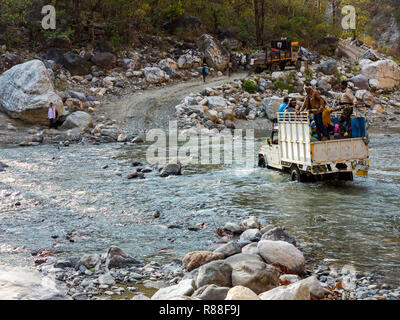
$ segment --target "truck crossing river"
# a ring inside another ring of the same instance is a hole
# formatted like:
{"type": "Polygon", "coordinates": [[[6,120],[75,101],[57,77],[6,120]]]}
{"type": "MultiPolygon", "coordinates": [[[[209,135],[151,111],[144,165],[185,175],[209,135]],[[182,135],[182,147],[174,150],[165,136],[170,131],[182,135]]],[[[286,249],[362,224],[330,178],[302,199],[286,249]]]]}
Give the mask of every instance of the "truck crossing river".
{"type": "MultiPolygon", "coordinates": [[[[365,110],[362,115],[359,111],[352,119],[353,133],[351,138],[337,139],[333,135],[329,141],[320,141],[314,137],[312,132],[310,114],[307,112],[298,113],[294,112],[285,112],[277,113],[277,122],[274,126],[271,137],[267,139],[266,144],[260,148],[258,159],[258,163],[259,167],[267,167],[289,172],[292,180],[300,182],[330,180],[340,180],[349,181],[353,180],[353,172],[360,176],[368,176],[369,163],[368,130],[368,124],[365,110]]],[[[331,119],[333,123],[338,123],[338,117],[334,115],[331,119]]]]}

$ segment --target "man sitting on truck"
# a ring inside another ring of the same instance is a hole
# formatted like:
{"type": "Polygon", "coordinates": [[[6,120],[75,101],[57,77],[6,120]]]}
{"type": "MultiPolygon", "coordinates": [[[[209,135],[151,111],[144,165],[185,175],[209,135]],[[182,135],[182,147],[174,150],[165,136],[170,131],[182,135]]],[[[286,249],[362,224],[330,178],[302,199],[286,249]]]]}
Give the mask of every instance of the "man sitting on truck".
{"type": "Polygon", "coordinates": [[[284,112],[284,111],[287,107],[289,103],[289,98],[287,97],[285,97],[282,104],[279,107],[278,112],[281,113],[279,112],[284,112]]]}
{"type": "Polygon", "coordinates": [[[323,124],[322,113],[326,105],[325,100],[321,96],[318,90],[313,90],[311,86],[307,86],[305,89],[307,95],[306,96],[305,101],[303,105],[299,111],[299,113],[308,110],[314,114],[314,120],[321,136],[322,133],[321,141],[325,141],[329,140],[328,132],[323,124]]]}

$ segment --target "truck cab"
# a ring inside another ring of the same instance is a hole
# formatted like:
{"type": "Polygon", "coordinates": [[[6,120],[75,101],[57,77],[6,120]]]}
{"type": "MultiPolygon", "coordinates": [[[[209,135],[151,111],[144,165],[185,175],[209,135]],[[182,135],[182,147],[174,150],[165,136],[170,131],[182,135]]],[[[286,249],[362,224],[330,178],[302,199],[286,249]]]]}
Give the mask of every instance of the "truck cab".
{"type": "MultiPolygon", "coordinates": [[[[353,133],[351,138],[338,139],[333,134],[328,141],[320,141],[313,136],[311,125],[311,117],[309,113],[305,112],[298,114],[294,112],[287,112],[277,113],[277,121],[275,124],[270,137],[266,139],[266,144],[260,148],[258,165],[261,167],[266,167],[289,172],[293,181],[303,182],[310,181],[333,180],[353,180],[353,172],[360,176],[367,176],[369,167],[368,126],[365,109],[365,113],[357,112],[352,118],[353,133]]],[[[334,114],[331,118],[333,124],[338,123],[338,115],[334,114]]]]}

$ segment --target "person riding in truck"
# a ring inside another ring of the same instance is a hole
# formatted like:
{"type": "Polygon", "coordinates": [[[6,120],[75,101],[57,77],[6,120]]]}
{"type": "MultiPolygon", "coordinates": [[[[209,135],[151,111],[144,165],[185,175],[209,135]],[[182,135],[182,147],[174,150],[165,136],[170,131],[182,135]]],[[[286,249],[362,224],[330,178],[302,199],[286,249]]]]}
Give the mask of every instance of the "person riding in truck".
{"type": "Polygon", "coordinates": [[[344,123],[346,123],[347,131],[347,137],[350,138],[352,137],[352,133],[351,116],[353,112],[353,106],[358,103],[357,99],[354,95],[352,90],[348,86],[348,81],[342,81],[341,88],[343,92],[340,99],[340,105],[345,106],[339,119],[339,134],[341,138],[345,137],[345,130],[344,123]]]}
{"type": "Polygon", "coordinates": [[[323,123],[322,113],[326,105],[325,100],[321,96],[318,90],[313,90],[311,86],[307,86],[305,89],[306,94],[305,102],[301,108],[298,112],[300,113],[304,111],[309,110],[314,114],[314,119],[315,123],[320,135],[321,141],[325,141],[329,140],[328,133],[323,123]]]}

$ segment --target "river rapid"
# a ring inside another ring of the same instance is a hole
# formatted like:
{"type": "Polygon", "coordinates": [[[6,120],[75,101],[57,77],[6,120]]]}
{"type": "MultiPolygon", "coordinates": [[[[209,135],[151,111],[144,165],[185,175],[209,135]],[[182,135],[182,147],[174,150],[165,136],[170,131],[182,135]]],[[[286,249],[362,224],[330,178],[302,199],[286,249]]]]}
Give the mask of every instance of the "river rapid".
{"type": "MultiPolygon", "coordinates": [[[[135,146],[119,144],[85,145],[78,144],[60,148],[49,145],[22,148],[0,147],[0,160],[10,166],[0,173],[0,265],[33,266],[30,250],[44,248],[54,250],[57,257],[68,257],[101,252],[110,245],[117,245],[133,256],[145,261],[169,262],[176,258],[181,259],[189,251],[207,249],[219,239],[213,232],[229,221],[238,222],[250,215],[284,226],[295,236],[309,263],[325,262],[340,268],[351,264],[355,269],[380,275],[383,282],[400,286],[400,164],[399,133],[388,134],[377,133],[370,136],[371,169],[368,179],[356,177],[354,181],[343,184],[322,183],[302,184],[291,182],[289,175],[273,170],[246,167],[241,164],[185,167],[182,176],[164,179],[159,176],[156,169],[142,180],[129,180],[125,177],[131,169],[133,160],[145,162],[147,145],[135,146]],[[74,243],[66,239],[67,234],[72,235],[74,243]],[[158,209],[160,218],[152,217],[158,209]]],[[[259,137],[254,148],[258,150],[264,139],[259,137]]]]}

